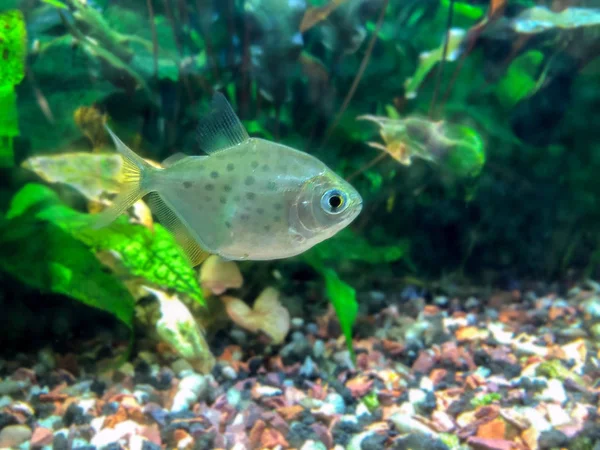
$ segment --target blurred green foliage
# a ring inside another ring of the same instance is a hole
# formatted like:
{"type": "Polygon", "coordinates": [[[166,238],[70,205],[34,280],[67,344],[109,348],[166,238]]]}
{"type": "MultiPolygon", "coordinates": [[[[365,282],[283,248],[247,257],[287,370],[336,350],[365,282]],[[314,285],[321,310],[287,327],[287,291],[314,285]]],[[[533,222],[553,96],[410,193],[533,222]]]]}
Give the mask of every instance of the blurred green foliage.
{"type": "Polygon", "coordinates": [[[42,291],[64,294],[93,307],[109,312],[131,328],[134,314],[134,301],[128,291],[115,277],[108,273],[100,262],[89,249],[61,227],[44,217],[53,206],[54,193],[41,186],[29,185],[15,196],[7,217],[0,222],[0,265],[2,269],[21,281],[42,291]]]}
{"type": "Polygon", "coordinates": [[[6,250],[13,256],[4,260],[13,262],[4,265],[4,269],[17,276],[21,274],[26,283],[42,287],[42,274],[32,278],[25,276],[29,271],[19,271],[28,265],[39,266],[38,272],[59,270],[45,281],[47,289],[65,294],[91,305],[112,313],[130,326],[134,301],[121,282],[129,279],[137,284],[173,290],[204,305],[204,300],[195,273],[170,233],[157,223],[153,231],[143,226],[129,223],[124,216],[110,225],[101,229],[89,228],[89,216],[78,212],[64,205],[53,190],[43,185],[31,183],[22,188],[13,198],[0,239],[7,240],[6,250]],[[116,275],[110,275],[95,256],[101,252],[111,252],[115,261],[111,266],[116,275]],[[26,217],[29,225],[20,231],[12,230],[21,216],[26,217]],[[47,236],[50,236],[51,249],[44,249],[47,236]],[[26,242],[22,252],[16,242],[26,242]],[[43,254],[35,255],[36,246],[43,254]],[[66,271],[72,272],[67,281],[66,271]],[[72,255],[61,263],[65,255],[72,255]],[[37,235],[36,229],[45,230],[37,235]],[[68,268],[61,268],[60,264],[65,264],[68,268]],[[47,258],[52,251],[57,252],[47,258]],[[14,241],[13,247],[7,245],[14,241]],[[104,285],[107,291],[101,291],[104,285]]]}
{"type": "Polygon", "coordinates": [[[27,34],[25,21],[22,12],[18,10],[11,10],[4,12],[0,12],[0,109],[1,113],[0,118],[0,167],[10,167],[14,164],[13,145],[13,140],[19,133],[17,106],[17,96],[15,88],[23,79],[25,75],[25,62],[27,50],[27,34]]]}

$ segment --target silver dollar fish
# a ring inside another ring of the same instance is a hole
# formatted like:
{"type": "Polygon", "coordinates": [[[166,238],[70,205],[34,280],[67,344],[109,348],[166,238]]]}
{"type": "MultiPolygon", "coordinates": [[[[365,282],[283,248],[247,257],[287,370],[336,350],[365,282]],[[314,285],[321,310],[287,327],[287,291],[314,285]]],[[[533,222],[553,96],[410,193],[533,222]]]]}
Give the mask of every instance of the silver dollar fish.
{"type": "Polygon", "coordinates": [[[356,190],[315,157],[278,143],[250,137],[224,96],[218,92],[212,99],[212,112],[203,119],[198,132],[200,146],[208,156],[175,155],[164,161],[162,169],[151,166],[131,150],[107,127],[117,149],[124,158],[123,165],[124,182],[121,191],[109,208],[100,213],[96,223],[98,227],[107,225],[143,196],[148,195],[150,206],[160,222],[173,233],[195,266],[209,254],[217,254],[230,260],[269,260],[290,257],[301,253],[338,232],[354,220],[362,209],[362,198],[356,190]]]}

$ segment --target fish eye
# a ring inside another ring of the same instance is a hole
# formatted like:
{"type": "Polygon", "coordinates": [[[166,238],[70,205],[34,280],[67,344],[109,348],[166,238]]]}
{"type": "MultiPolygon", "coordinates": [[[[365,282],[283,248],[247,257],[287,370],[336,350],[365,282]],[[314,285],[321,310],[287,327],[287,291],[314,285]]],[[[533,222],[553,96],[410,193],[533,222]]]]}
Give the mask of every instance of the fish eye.
{"type": "Polygon", "coordinates": [[[324,193],[321,199],[321,205],[323,209],[327,212],[331,214],[337,214],[341,212],[346,208],[347,204],[347,199],[346,194],[341,191],[337,189],[331,189],[324,193]]]}

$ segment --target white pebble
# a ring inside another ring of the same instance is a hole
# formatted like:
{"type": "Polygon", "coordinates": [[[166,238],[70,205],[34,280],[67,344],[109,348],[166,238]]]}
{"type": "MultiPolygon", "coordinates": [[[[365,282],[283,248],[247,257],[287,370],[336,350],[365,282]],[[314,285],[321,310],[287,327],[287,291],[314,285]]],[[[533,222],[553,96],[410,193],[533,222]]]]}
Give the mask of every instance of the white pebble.
{"type": "Polygon", "coordinates": [[[304,325],[304,319],[303,319],[299,317],[295,317],[291,319],[291,324],[294,328],[298,329],[303,327],[304,325]]]}
{"type": "Polygon", "coordinates": [[[563,384],[560,380],[556,379],[550,379],[547,384],[547,386],[542,392],[538,393],[535,397],[540,400],[554,402],[560,404],[564,404],[567,400],[567,395],[563,384]]]}
{"type": "Polygon", "coordinates": [[[226,378],[230,380],[235,380],[237,377],[237,373],[233,367],[229,366],[224,366],[221,370],[222,375],[226,378]]]}

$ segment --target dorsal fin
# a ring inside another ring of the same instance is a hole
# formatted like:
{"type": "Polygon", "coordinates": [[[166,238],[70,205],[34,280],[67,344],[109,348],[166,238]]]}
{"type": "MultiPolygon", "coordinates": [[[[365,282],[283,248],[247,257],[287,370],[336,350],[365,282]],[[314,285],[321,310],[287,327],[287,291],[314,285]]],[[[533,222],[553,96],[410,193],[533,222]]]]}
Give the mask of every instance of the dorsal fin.
{"type": "Polygon", "coordinates": [[[161,164],[164,168],[171,166],[189,156],[183,153],[179,152],[172,155],[171,155],[164,160],[161,164]]]}
{"type": "Polygon", "coordinates": [[[223,94],[216,92],[213,97],[211,104],[211,111],[206,117],[202,118],[197,133],[198,139],[198,143],[201,149],[208,154],[214,153],[240,144],[249,139],[249,135],[223,94]]]}

